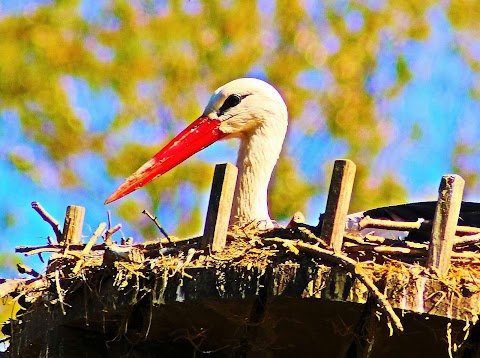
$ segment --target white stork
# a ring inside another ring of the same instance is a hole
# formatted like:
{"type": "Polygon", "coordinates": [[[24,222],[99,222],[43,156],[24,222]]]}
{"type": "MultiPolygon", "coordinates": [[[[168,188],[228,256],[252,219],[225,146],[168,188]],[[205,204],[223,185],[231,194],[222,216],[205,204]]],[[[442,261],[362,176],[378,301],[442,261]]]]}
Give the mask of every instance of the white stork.
{"type": "MultiPolygon", "coordinates": [[[[288,115],[286,105],[277,90],[266,82],[251,78],[242,78],[230,82],[216,90],[210,99],[202,115],[179,134],[152,158],[127,179],[121,186],[110,195],[105,204],[110,203],[134,191],[173,168],[194,154],[221,139],[240,138],[240,146],[237,161],[239,171],[230,223],[239,225],[254,222],[262,223],[262,228],[272,228],[274,225],[269,215],[267,203],[267,190],[270,179],[281,150],[288,124],[288,115]]],[[[433,218],[436,202],[424,202],[407,204],[375,209],[359,213],[350,214],[347,220],[347,228],[352,228],[366,215],[376,218],[386,218],[402,221],[415,221],[420,218],[429,219],[433,218]]],[[[463,202],[460,214],[459,224],[475,226],[480,226],[480,204],[463,202]]],[[[398,236],[403,238],[405,233],[398,236]]]]}
{"type": "Polygon", "coordinates": [[[241,78],[230,82],[219,88],[214,92],[201,116],[179,134],[151,159],[142,166],[111,194],[104,204],[110,203],[134,191],[173,168],[194,154],[220,139],[240,138],[240,145],[237,161],[239,171],[230,223],[244,224],[256,221],[266,228],[274,227],[269,215],[267,203],[267,189],[274,168],[278,159],[286,133],[288,122],[287,108],[281,96],[273,86],[261,80],[250,78],[241,78]]]}

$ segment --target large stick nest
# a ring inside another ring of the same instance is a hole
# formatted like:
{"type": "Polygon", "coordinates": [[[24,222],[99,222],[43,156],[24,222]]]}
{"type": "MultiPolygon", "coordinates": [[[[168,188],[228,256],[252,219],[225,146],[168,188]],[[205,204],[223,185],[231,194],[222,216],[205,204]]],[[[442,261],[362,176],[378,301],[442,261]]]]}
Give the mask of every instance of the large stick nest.
{"type": "MultiPolygon", "coordinates": [[[[267,301],[275,301],[276,297],[301,298],[321,298],[326,306],[325,300],[365,303],[373,299],[375,312],[384,313],[383,320],[390,328],[390,332],[404,330],[402,322],[393,308],[462,320],[466,322],[456,326],[458,335],[453,338],[450,327],[449,347],[459,347],[466,336],[463,330],[477,320],[480,285],[480,276],[476,241],[460,240],[448,274],[442,277],[421,265],[426,259],[426,245],[352,233],[347,233],[344,246],[345,254],[334,253],[315,233],[314,228],[298,225],[292,228],[261,232],[254,227],[232,228],[228,235],[226,249],[217,253],[199,249],[198,238],[185,240],[171,238],[136,244],[124,240],[119,244],[111,241],[113,230],[103,232],[104,244],[93,244],[105,228],[101,226],[87,244],[65,246],[53,244],[32,248],[18,248],[29,255],[53,251],[44,275],[33,273],[34,278],[9,280],[0,284],[0,296],[13,296],[24,307],[24,311],[4,327],[17,356],[24,356],[26,344],[41,346],[53,338],[47,332],[55,327],[83,328],[116,340],[126,336],[129,343],[146,340],[153,336],[162,336],[161,341],[170,343],[186,339],[196,350],[208,340],[204,329],[196,328],[171,332],[172,322],[166,311],[157,311],[156,307],[167,307],[185,320],[185,312],[181,313],[175,303],[182,302],[189,318],[193,317],[188,306],[189,302],[208,302],[201,310],[208,306],[210,321],[215,322],[220,314],[235,327],[245,327],[246,334],[230,345],[244,349],[256,339],[244,340],[252,335],[252,326],[265,319],[265,306],[267,301]],[[236,303],[227,309],[216,306],[219,299],[236,303]],[[46,330],[38,330],[39,325],[45,325],[46,330]]],[[[216,332],[217,337],[225,333],[216,332]]]]}

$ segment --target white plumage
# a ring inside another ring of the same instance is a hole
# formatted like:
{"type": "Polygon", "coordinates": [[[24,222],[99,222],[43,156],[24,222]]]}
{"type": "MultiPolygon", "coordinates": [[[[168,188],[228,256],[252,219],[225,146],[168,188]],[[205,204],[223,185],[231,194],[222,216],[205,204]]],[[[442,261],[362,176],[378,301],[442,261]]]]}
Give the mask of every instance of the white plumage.
{"type": "Polygon", "coordinates": [[[240,145],[237,161],[239,172],[232,211],[231,224],[244,224],[256,221],[263,224],[262,227],[269,228],[273,226],[269,213],[267,202],[267,192],[272,173],[280,154],[288,123],[288,115],[286,106],[281,96],[273,86],[261,80],[250,78],[242,78],[229,82],[215,91],[209,101],[202,115],[132,175],[107,199],[106,204],[114,201],[141,187],[158,176],[168,171],[192,155],[218,140],[233,138],[240,138],[240,145]]]}
{"type": "Polygon", "coordinates": [[[221,87],[213,94],[205,110],[204,115],[221,120],[220,131],[229,135],[224,138],[238,137],[240,140],[240,147],[238,152],[237,163],[239,173],[232,211],[231,223],[244,224],[254,221],[259,221],[268,227],[272,226],[268,208],[267,192],[272,173],[279,157],[287,130],[288,120],[287,108],[282,98],[276,89],[264,81],[251,78],[243,78],[232,81],[221,87]],[[234,94],[244,97],[238,105],[232,107],[222,115],[218,116],[218,111],[228,97],[234,94]]]}

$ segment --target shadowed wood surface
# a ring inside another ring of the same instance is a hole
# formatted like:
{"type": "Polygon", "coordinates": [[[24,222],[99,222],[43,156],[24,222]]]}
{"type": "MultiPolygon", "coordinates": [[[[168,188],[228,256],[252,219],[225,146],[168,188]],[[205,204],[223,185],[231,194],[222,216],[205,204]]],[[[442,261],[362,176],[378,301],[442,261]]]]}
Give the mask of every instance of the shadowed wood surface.
{"type": "MultiPolygon", "coordinates": [[[[39,298],[18,321],[12,325],[12,357],[47,356],[61,356],[62,352],[68,352],[70,357],[83,356],[70,350],[83,341],[88,352],[87,336],[110,354],[125,352],[126,346],[141,353],[145,347],[157,346],[167,352],[174,348],[186,356],[193,352],[218,351],[228,355],[245,353],[283,355],[314,352],[324,356],[347,349],[356,340],[353,328],[360,318],[363,305],[368,299],[368,289],[346,269],[301,255],[294,264],[286,257],[283,261],[260,267],[216,261],[210,261],[209,267],[188,267],[172,273],[168,268],[150,270],[150,264],[137,264],[134,275],[129,264],[114,263],[107,271],[99,262],[97,266],[84,277],[61,282],[66,315],[63,315],[57,299],[47,303],[39,298]],[[260,322],[250,323],[253,305],[261,289],[265,290],[265,310],[260,322]],[[255,324],[255,330],[246,329],[251,324],[255,324]]],[[[456,335],[461,333],[467,322],[475,321],[480,303],[480,293],[461,286],[451,289],[451,283],[431,276],[422,266],[409,267],[396,264],[380,272],[367,265],[357,268],[376,277],[376,282],[393,307],[404,311],[402,321],[408,334],[389,337],[384,314],[374,329],[383,341],[395,344],[410,339],[421,341],[440,357],[447,356],[446,325],[452,319],[456,335]]],[[[382,356],[388,352],[394,356],[424,352],[420,346],[391,346],[376,345],[372,348],[382,356]]],[[[56,295],[46,290],[42,295],[56,295]]]]}
{"type": "Polygon", "coordinates": [[[64,224],[63,235],[63,244],[77,244],[81,242],[81,238],[84,218],[85,214],[85,208],[81,206],[71,205],[67,207],[64,224]]]}
{"type": "Polygon", "coordinates": [[[342,248],[344,231],[345,231],[345,223],[350,203],[354,180],[355,176],[356,166],[351,160],[345,159],[335,160],[326,207],[321,232],[321,237],[333,248],[335,252],[340,252],[342,248]]]}
{"type": "MultiPolygon", "coordinates": [[[[442,182],[433,228],[440,245],[387,238],[344,229],[339,223],[344,223],[354,174],[348,161],[338,161],[332,177],[332,188],[322,233],[329,232],[326,236],[318,237],[320,229],[302,223],[301,215],[296,215],[290,227],[261,232],[255,225],[227,228],[236,176],[236,167],[226,164],[216,167],[204,237],[183,240],[172,237],[134,245],[123,238],[119,245],[110,238],[115,228],[105,231],[105,223],[101,223],[86,245],[69,238],[67,246],[51,243],[42,246],[17,249],[27,255],[52,253],[44,276],[22,269],[35,278],[0,282],[0,296],[18,297],[25,309],[1,330],[10,337],[10,357],[71,357],[108,356],[155,357],[159,351],[165,356],[183,356],[202,355],[252,357],[303,355],[357,357],[449,356],[452,352],[465,357],[477,354],[480,342],[475,334],[480,308],[480,257],[476,227],[469,237],[455,237],[467,227],[456,227],[460,205],[462,181],[455,181],[455,176],[445,176],[442,182]],[[432,252],[441,259],[430,265],[432,252]],[[105,243],[95,244],[100,235],[105,243]]],[[[81,226],[83,215],[70,214],[70,206],[65,219],[64,231],[81,226]]],[[[46,221],[51,221],[45,210],[37,206],[46,221]]],[[[415,223],[409,230],[423,229],[415,223]]]]}
{"type": "Polygon", "coordinates": [[[216,165],[212,183],[210,199],[206,219],[203,239],[200,246],[204,249],[211,245],[212,251],[220,251],[224,248],[227,235],[229,222],[232,209],[232,205],[238,170],[236,166],[230,163],[226,163],[216,165]]]}
{"type": "Polygon", "coordinates": [[[447,272],[449,268],[456,228],[459,217],[464,187],[465,183],[464,179],[457,175],[452,174],[443,176],[441,182],[439,189],[439,196],[436,208],[432,231],[427,265],[432,268],[438,270],[443,276],[447,272]]]}

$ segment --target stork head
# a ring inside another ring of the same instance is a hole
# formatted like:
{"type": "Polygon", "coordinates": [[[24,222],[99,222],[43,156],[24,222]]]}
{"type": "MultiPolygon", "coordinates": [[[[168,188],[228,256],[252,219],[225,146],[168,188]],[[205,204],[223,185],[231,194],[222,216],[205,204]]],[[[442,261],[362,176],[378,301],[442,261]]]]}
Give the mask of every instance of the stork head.
{"type": "Polygon", "coordinates": [[[180,133],[153,157],[143,165],[106,199],[105,204],[110,203],[134,191],[173,168],[194,154],[217,141],[226,138],[248,136],[265,126],[275,126],[286,129],[288,116],[286,105],[277,90],[266,82],[251,78],[242,78],[230,82],[219,88],[214,92],[201,116],[180,133]]]}
{"type": "Polygon", "coordinates": [[[220,124],[219,128],[221,132],[232,137],[247,135],[259,127],[272,125],[286,127],[287,123],[287,108],[282,98],[276,89],[264,81],[252,78],[242,78],[230,82],[215,91],[206,107],[202,116],[207,117],[213,120],[219,120],[220,124]]]}

